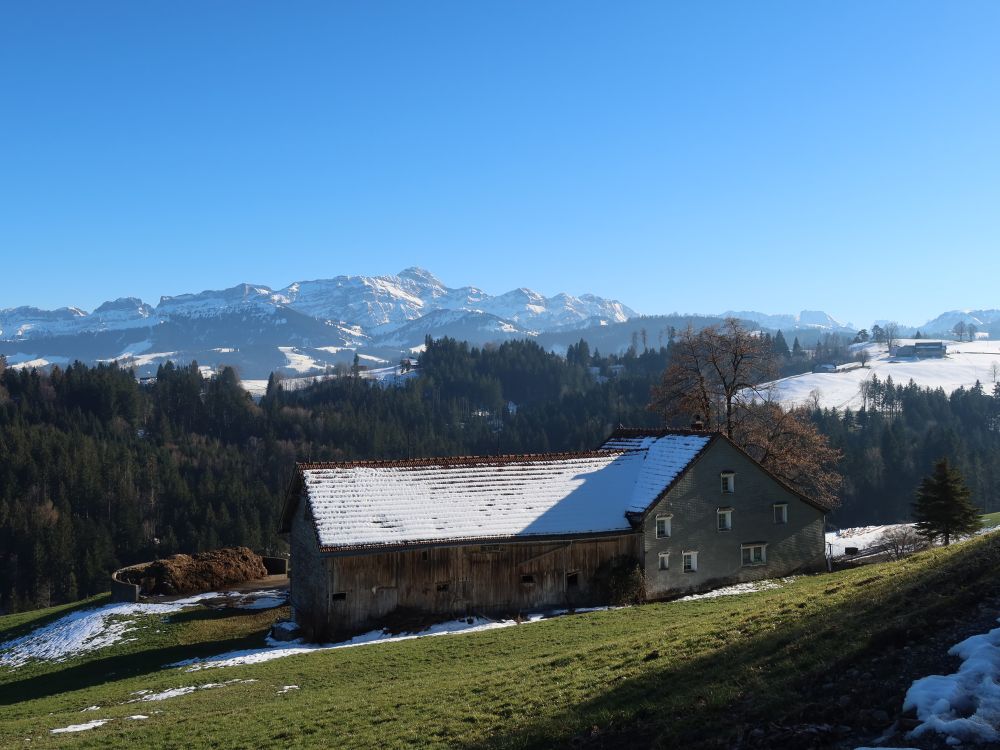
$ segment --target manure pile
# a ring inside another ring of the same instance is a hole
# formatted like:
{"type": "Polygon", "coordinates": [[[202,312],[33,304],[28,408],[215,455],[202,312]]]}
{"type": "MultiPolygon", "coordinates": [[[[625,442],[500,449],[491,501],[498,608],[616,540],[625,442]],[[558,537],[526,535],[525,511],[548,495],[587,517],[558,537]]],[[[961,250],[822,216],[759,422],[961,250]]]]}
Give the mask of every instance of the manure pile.
{"type": "Polygon", "coordinates": [[[194,555],[178,554],[151,563],[145,567],[123,570],[118,578],[126,582],[139,585],[142,594],[185,595],[211,591],[265,577],[268,573],[260,555],[245,547],[221,549],[194,555]]]}

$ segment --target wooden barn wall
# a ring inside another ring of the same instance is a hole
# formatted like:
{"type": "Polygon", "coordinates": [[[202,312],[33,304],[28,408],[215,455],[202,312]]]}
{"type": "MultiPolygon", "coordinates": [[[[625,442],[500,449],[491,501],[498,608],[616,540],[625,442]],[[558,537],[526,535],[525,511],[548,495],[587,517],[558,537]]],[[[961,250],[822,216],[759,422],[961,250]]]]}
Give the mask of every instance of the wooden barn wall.
{"type": "Polygon", "coordinates": [[[579,606],[606,603],[607,593],[595,576],[601,567],[617,556],[640,557],[641,534],[628,534],[596,540],[445,547],[326,558],[330,626],[334,632],[355,630],[375,624],[398,607],[441,615],[506,614],[556,607],[579,606]]]}
{"type": "Polygon", "coordinates": [[[294,616],[309,637],[324,630],[327,624],[328,582],[324,559],[320,556],[314,522],[308,508],[308,499],[303,495],[293,516],[290,537],[291,557],[293,564],[290,576],[290,600],[294,616]]]}

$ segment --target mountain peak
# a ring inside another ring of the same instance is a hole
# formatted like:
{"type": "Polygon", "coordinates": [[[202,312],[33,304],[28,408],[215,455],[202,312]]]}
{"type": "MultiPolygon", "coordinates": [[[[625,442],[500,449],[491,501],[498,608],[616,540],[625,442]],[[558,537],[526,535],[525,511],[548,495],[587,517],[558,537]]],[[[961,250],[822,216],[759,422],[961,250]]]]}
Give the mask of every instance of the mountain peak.
{"type": "Polygon", "coordinates": [[[400,271],[397,275],[398,277],[411,280],[430,285],[443,287],[444,285],[436,276],[427,270],[419,267],[413,266],[400,271]]]}

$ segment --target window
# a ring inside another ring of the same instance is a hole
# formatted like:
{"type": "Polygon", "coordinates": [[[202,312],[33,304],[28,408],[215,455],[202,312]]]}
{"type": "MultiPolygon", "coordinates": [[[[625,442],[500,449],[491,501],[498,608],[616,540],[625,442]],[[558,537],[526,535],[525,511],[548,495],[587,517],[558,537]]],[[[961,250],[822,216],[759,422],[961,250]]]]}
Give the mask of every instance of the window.
{"type": "Polygon", "coordinates": [[[668,538],[671,536],[672,516],[670,515],[661,515],[656,517],[656,538],[668,538]]]}
{"type": "Polygon", "coordinates": [[[788,503],[778,503],[773,505],[774,524],[786,524],[788,521],[788,503]]]}
{"type": "Polygon", "coordinates": [[[427,550],[422,550],[421,553],[421,558],[424,562],[425,561],[429,560],[429,551],[427,550]]]}
{"type": "Polygon", "coordinates": [[[532,585],[535,583],[534,576],[530,574],[526,574],[521,576],[521,584],[532,585]]]}
{"type": "Polygon", "coordinates": [[[574,589],[579,587],[579,576],[578,572],[574,572],[567,574],[566,581],[567,589],[574,589]]]}
{"type": "Polygon", "coordinates": [[[717,527],[718,531],[730,531],[732,528],[732,520],[733,508],[719,508],[717,512],[717,527]]]}
{"type": "Polygon", "coordinates": [[[721,478],[721,490],[722,494],[731,494],[735,492],[735,472],[722,472],[720,476],[721,478]]]}
{"type": "Polygon", "coordinates": [[[742,545],[742,566],[753,566],[766,564],[766,544],[748,544],[742,545]]]}
{"type": "Polygon", "coordinates": [[[697,571],[697,565],[698,555],[697,551],[688,551],[683,553],[682,557],[683,565],[683,570],[685,573],[697,571]]]}
{"type": "Polygon", "coordinates": [[[440,582],[436,584],[436,588],[437,592],[449,592],[449,582],[440,582]]]}
{"type": "Polygon", "coordinates": [[[658,569],[662,571],[669,570],[669,552],[661,552],[658,556],[658,569]]]}
{"type": "Polygon", "coordinates": [[[338,592],[331,595],[331,601],[346,601],[346,592],[338,592]]]}

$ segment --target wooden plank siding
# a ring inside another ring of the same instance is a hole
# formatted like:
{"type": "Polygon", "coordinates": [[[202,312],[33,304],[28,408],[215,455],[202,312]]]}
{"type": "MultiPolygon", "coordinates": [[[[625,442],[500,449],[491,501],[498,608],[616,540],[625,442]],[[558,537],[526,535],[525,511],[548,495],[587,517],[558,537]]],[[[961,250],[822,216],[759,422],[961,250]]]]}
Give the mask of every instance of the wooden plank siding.
{"type": "MultiPolygon", "coordinates": [[[[333,635],[356,632],[378,626],[380,621],[396,609],[413,610],[442,617],[514,615],[518,613],[564,607],[576,607],[607,603],[608,593],[597,578],[598,571],[612,559],[622,556],[640,558],[641,536],[637,532],[591,540],[570,540],[536,543],[474,544],[327,557],[321,559],[326,573],[322,588],[328,592],[326,611],[333,635]]],[[[293,574],[292,587],[313,585],[307,582],[298,582],[293,574]]]]}

